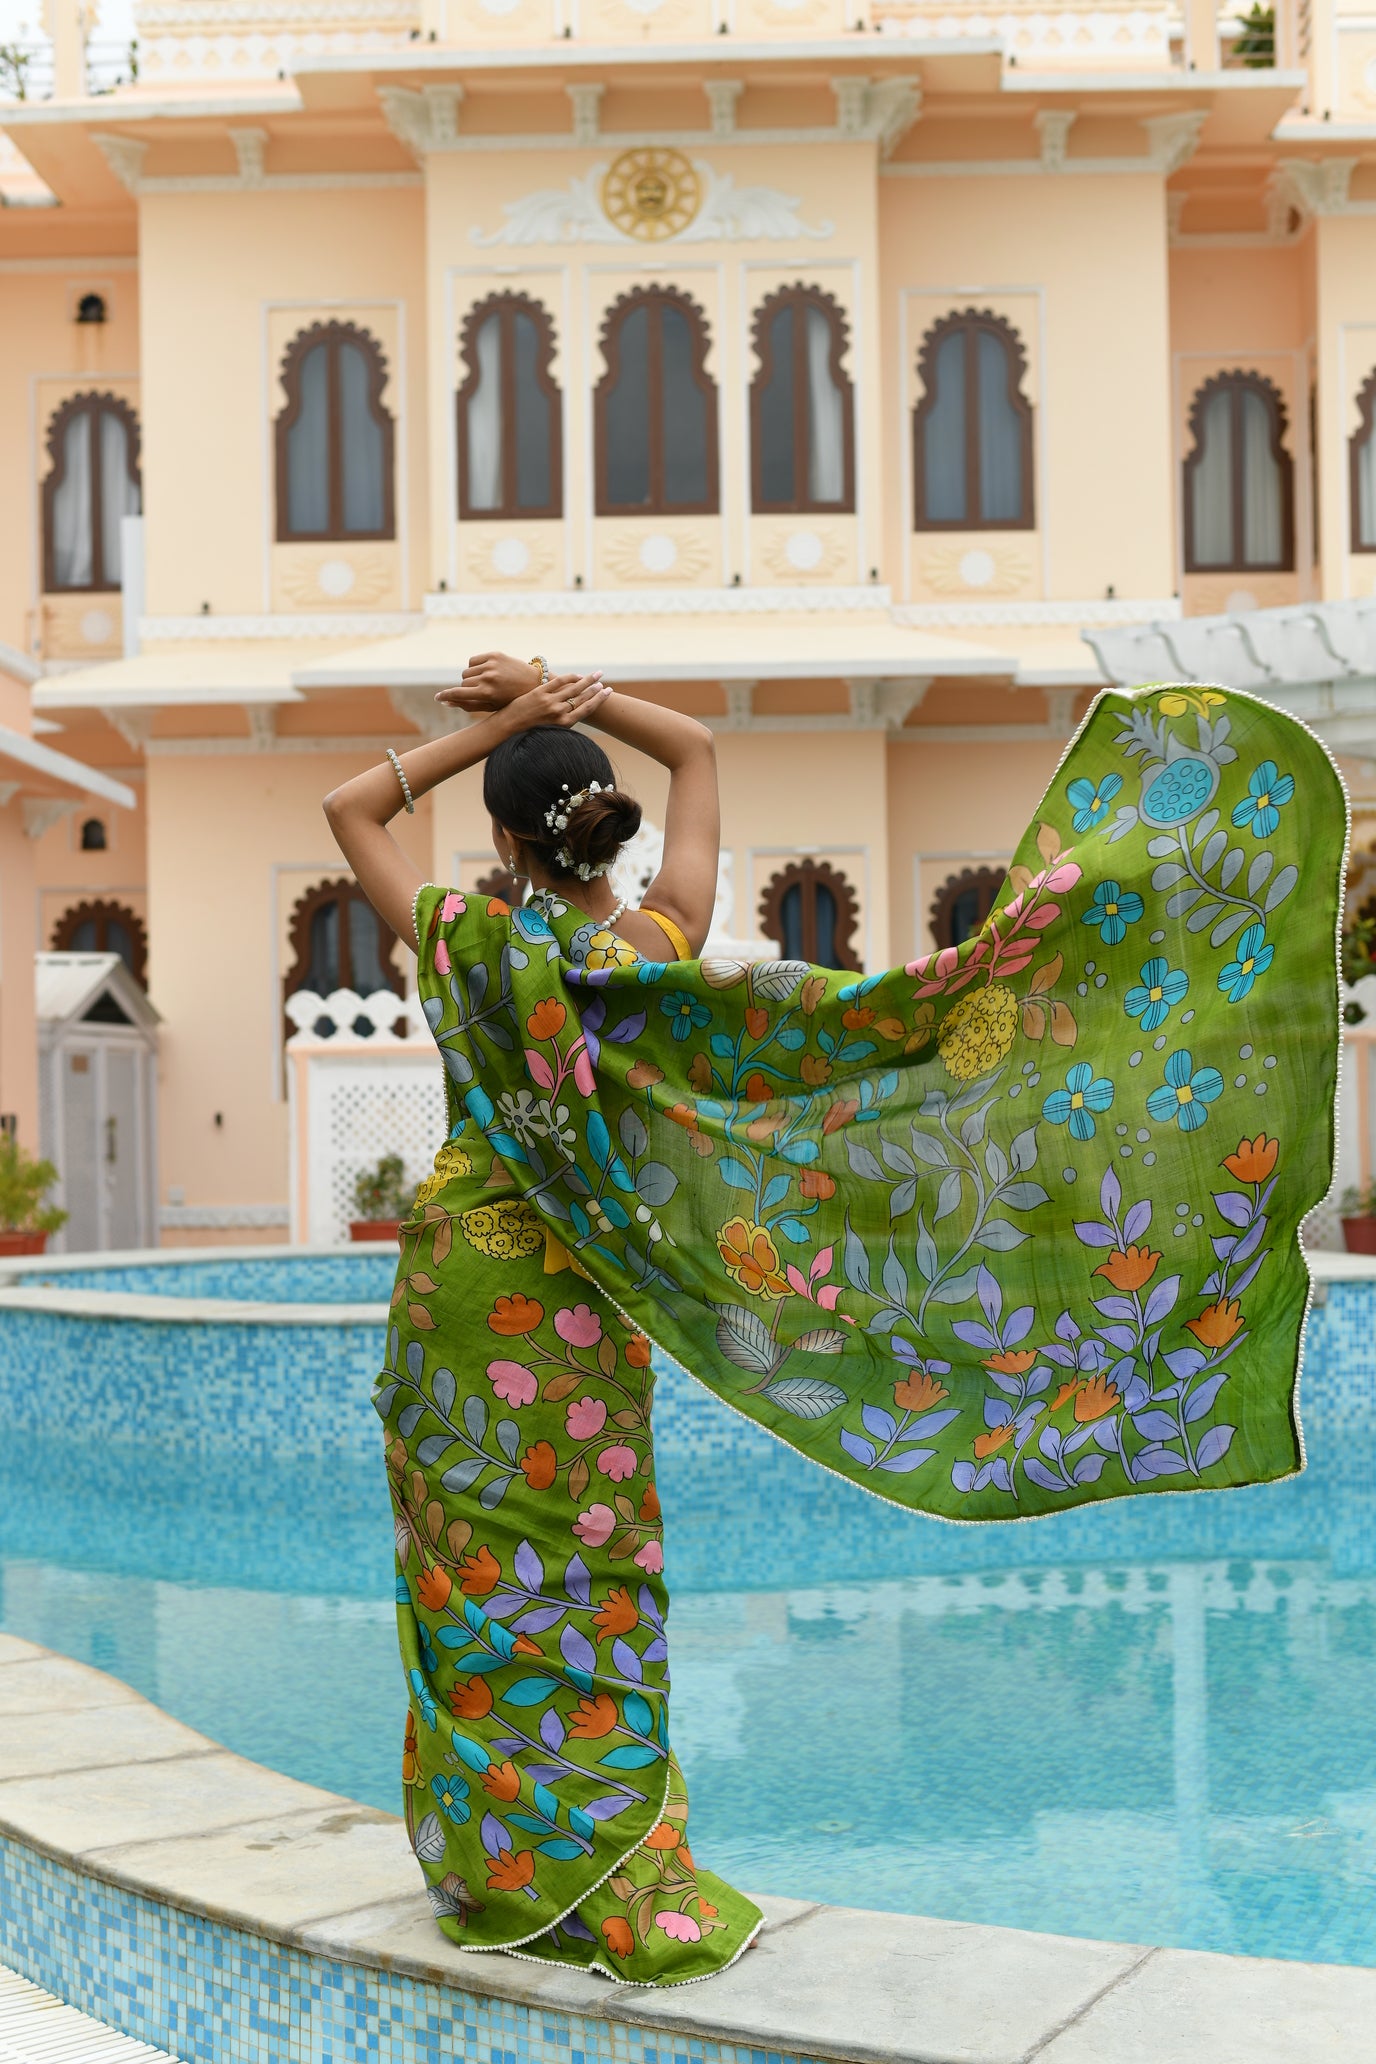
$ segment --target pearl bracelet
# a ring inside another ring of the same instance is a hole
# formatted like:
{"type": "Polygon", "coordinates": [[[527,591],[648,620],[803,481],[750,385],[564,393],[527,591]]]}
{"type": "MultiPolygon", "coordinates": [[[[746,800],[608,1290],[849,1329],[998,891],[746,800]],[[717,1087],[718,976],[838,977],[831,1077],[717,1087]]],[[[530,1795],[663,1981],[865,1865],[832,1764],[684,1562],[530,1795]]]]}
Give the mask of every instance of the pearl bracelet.
{"type": "Polygon", "coordinates": [[[398,756],[394,749],[388,746],[385,751],[400,784],[405,801],[405,807],[408,814],[414,814],[414,800],[412,792],[398,756]]]}

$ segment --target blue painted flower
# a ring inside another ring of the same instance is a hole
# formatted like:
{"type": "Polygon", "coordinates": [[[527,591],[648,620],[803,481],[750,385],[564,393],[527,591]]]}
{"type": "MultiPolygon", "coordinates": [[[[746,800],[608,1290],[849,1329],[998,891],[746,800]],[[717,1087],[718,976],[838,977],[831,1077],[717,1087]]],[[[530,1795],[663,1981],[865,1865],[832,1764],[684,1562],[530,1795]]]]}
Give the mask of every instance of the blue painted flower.
{"type": "Polygon", "coordinates": [[[1280,775],[1274,761],[1265,760],[1249,776],[1248,796],[1236,804],[1232,812],[1232,824],[1239,828],[1250,828],[1256,838],[1267,838],[1275,831],[1279,822],[1279,809],[1291,800],[1295,791],[1295,780],[1288,774],[1280,775]]]}
{"type": "Polygon", "coordinates": [[[1137,1019],[1143,1031],[1154,1032],[1165,1022],[1172,1007],[1180,1003],[1188,991],[1189,978],[1182,970],[1172,970],[1164,957],[1152,957],[1140,968],[1140,984],[1129,987],[1124,998],[1125,1012],[1137,1019]]]}
{"type": "Polygon", "coordinates": [[[1123,787],[1122,777],[1115,773],[1109,773],[1103,777],[1097,786],[1084,777],[1078,778],[1068,785],[1067,796],[1074,812],[1073,827],[1077,833],[1097,829],[1106,819],[1112,800],[1123,787]]]}
{"type": "Polygon", "coordinates": [[[1107,880],[1096,885],[1090,907],[1083,913],[1082,922],[1098,927],[1105,945],[1114,945],[1121,942],[1126,935],[1128,925],[1139,921],[1144,913],[1143,899],[1134,891],[1124,891],[1117,881],[1107,880]]]}
{"type": "Polygon", "coordinates": [[[696,999],[687,990],[674,990],[660,998],[660,1011],[671,1020],[671,1034],[676,1041],[683,1041],[689,1038],[694,1028],[701,1029],[710,1023],[712,1015],[710,1008],[696,999]]]}
{"type": "Polygon", "coordinates": [[[1191,1132],[1203,1126],[1207,1118],[1207,1106],[1221,1094],[1224,1086],[1222,1075],[1212,1067],[1196,1069],[1191,1051],[1182,1049],[1170,1054],[1165,1065],[1165,1084],[1149,1094],[1147,1105],[1150,1116],[1159,1122],[1175,1121],[1182,1131],[1191,1132]]]}
{"type": "Polygon", "coordinates": [[[1263,923],[1254,923],[1243,931],[1238,945],[1236,957],[1224,965],[1218,976],[1218,985],[1227,995],[1230,1002],[1235,1003],[1245,998],[1252,988],[1256,977],[1268,970],[1274,957],[1274,948],[1265,938],[1265,929],[1263,923]]]}
{"type": "Polygon", "coordinates": [[[418,1669],[411,1669],[408,1673],[408,1680],[427,1726],[434,1732],[437,1727],[437,1708],[424,1674],[418,1669]]]}
{"type": "Polygon", "coordinates": [[[1094,1138],[1096,1130],[1093,1114],[1107,1111],[1114,1100],[1114,1086],[1108,1079],[1095,1077],[1090,1064],[1078,1063],[1067,1072],[1065,1089],[1053,1091],[1044,1099],[1042,1116],[1053,1124],[1068,1124],[1071,1136],[1082,1141],[1094,1138]]]}
{"type": "Polygon", "coordinates": [[[430,1632],[423,1621],[416,1620],[422,1660],[425,1670],[432,1676],[438,1672],[439,1660],[433,1644],[430,1632]]]}
{"type": "Polygon", "coordinates": [[[467,1803],[469,1787],[466,1781],[456,1775],[436,1775],[431,1781],[431,1789],[441,1809],[449,1820],[456,1824],[462,1824],[470,1818],[471,1810],[467,1803]]]}

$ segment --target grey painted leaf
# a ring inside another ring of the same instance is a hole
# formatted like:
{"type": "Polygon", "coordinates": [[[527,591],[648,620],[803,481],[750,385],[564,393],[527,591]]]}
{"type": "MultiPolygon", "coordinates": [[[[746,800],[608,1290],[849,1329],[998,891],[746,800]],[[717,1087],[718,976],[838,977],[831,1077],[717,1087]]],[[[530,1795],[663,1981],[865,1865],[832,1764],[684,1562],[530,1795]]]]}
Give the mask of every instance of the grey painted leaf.
{"type": "Polygon", "coordinates": [[[806,962],[778,961],[756,965],[753,982],[754,993],[758,998],[773,1002],[785,1001],[792,996],[802,981],[812,971],[806,962]]]}
{"type": "Polygon", "coordinates": [[[1244,906],[1228,912],[1215,926],[1210,935],[1210,943],[1217,948],[1224,943],[1245,924],[1252,921],[1252,913],[1244,906]]]}
{"type": "Polygon", "coordinates": [[[754,1374],[770,1374],[779,1363],[781,1351],[758,1315],[742,1307],[713,1305],[712,1309],[717,1313],[716,1340],[719,1351],[735,1366],[754,1374]]]}
{"type": "Polygon", "coordinates": [[[948,1150],[942,1138],[925,1134],[914,1128],[911,1134],[912,1147],[916,1158],[927,1166],[944,1169],[950,1166],[948,1150]]]}
{"type": "Polygon", "coordinates": [[[1171,888],[1186,876],[1187,870],[1183,864],[1177,861],[1164,863],[1154,868],[1152,876],[1152,887],[1159,891],[1171,888]]]}
{"type": "Polygon", "coordinates": [[[976,1294],[981,1269],[976,1266],[946,1280],[932,1290],[932,1301],[941,1304],[956,1304],[966,1301],[976,1294]]]}
{"type": "Polygon", "coordinates": [[[1201,932],[1209,926],[1224,908],[1221,902],[1214,900],[1201,905],[1187,917],[1187,928],[1194,933],[1201,932]]]}
{"type": "Polygon", "coordinates": [[[834,1355],[843,1352],[846,1345],[846,1334],[838,1329],[819,1328],[802,1335],[791,1344],[796,1351],[834,1355]]]}
{"type": "Polygon", "coordinates": [[[890,1195],[889,1214],[891,1223],[904,1216],[912,1209],[916,1199],[917,1185],[915,1180],[909,1179],[895,1185],[890,1195]]]}
{"type": "Polygon", "coordinates": [[[957,1209],[960,1203],[962,1186],[962,1178],[958,1171],[952,1170],[944,1176],[939,1189],[937,1207],[934,1217],[934,1222],[939,1222],[957,1209]]]}
{"type": "Polygon", "coordinates": [[[1235,847],[1228,852],[1222,866],[1219,879],[1222,886],[1227,888],[1236,877],[1244,862],[1245,856],[1241,849],[1235,847]]]}
{"type": "Polygon", "coordinates": [[[485,1457],[467,1457],[444,1472],[440,1481],[445,1489],[457,1493],[468,1490],[487,1465],[485,1457]]]}
{"type": "Polygon", "coordinates": [[[408,1439],[424,1415],[427,1407],[423,1400],[407,1405],[398,1417],[398,1431],[403,1439],[408,1439]]]}
{"type": "Polygon", "coordinates": [[[446,1433],[424,1437],[420,1442],[416,1450],[416,1458],[421,1467],[429,1467],[435,1462],[454,1444],[451,1436],[446,1433]]]}
{"type": "Polygon", "coordinates": [[[1255,855],[1248,872],[1247,881],[1247,893],[1253,897],[1269,877],[1274,863],[1274,855],[1268,850],[1263,850],[1255,855]]]}
{"type": "Polygon", "coordinates": [[[415,1838],[415,1853],[422,1862],[439,1863],[445,1856],[446,1842],[442,1822],[437,1814],[432,1812],[426,1814],[417,1827],[415,1838]]]}
{"type": "Polygon", "coordinates": [[[1180,916],[1192,908],[1203,892],[1197,885],[1191,885],[1183,889],[1178,890],[1168,898],[1165,908],[1167,915],[1173,918],[1180,916]]]}
{"type": "Polygon", "coordinates": [[[462,1413],[464,1426],[470,1437],[476,1442],[481,1442],[485,1435],[487,1423],[487,1407],[485,1401],[476,1394],[470,1394],[465,1398],[462,1413]]]}
{"type": "Polygon", "coordinates": [[[1147,851],[1153,858],[1160,858],[1179,850],[1176,838],[1169,835],[1156,835],[1148,841],[1147,851]]]}
{"type": "Polygon", "coordinates": [[[1228,836],[1226,830],[1218,829],[1208,840],[1201,856],[1200,865],[1203,872],[1208,873],[1212,871],[1227,848],[1228,836]]]}
{"type": "Polygon", "coordinates": [[[436,1406],[442,1415],[447,1418],[450,1414],[454,1404],[456,1392],[456,1381],[452,1371],[447,1368],[437,1370],[432,1381],[432,1392],[436,1406]]]}
{"type": "Polygon", "coordinates": [[[1210,809],[1199,820],[1195,827],[1193,838],[1193,844],[1197,848],[1201,842],[1209,836],[1218,821],[1219,813],[1217,809],[1210,809]]]}
{"type": "Polygon", "coordinates": [[[767,1386],[762,1395],[780,1409],[797,1418],[808,1420],[819,1419],[846,1403],[846,1393],[837,1386],[813,1377],[792,1376],[778,1379],[767,1386]]]}
{"type": "Polygon", "coordinates": [[[1030,1236],[1007,1220],[995,1218],[986,1222],[979,1235],[980,1244],[994,1251],[1007,1251],[1020,1245],[1030,1236]]]}
{"type": "Polygon", "coordinates": [[[1292,865],[1287,865],[1276,875],[1269,888],[1265,899],[1264,908],[1268,913],[1279,905],[1289,894],[1293,888],[1298,877],[1298,869],[1292,865]]]}

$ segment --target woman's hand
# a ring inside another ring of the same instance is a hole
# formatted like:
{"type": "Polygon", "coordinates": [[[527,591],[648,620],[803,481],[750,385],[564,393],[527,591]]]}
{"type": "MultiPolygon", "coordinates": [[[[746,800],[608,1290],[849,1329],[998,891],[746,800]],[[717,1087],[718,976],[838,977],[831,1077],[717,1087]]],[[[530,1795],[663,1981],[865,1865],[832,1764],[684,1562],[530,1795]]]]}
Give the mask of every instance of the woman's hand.
{"type": "Polygon", "coordinates": [[[539,726],[569,727],[589,716],[611,692],[598,674],[553,676],[547,683],[534,685],[520,694],[498,703],[472,701],[471,691],[462,684],[439,691],[435,699],[444,705],[460,707],[470,711],[495,710],[495,720],[504,735],[539,726]]]}
{"type": "Polygon", "coordinates": [[[491,713],[504,708],[515,699],[541,686],[539,670],[530,663],[502,653],[493,652],[476,655],[470,659],[459,684],[440,691],[435,698],[439,702],[478,715],[491,713]]]}

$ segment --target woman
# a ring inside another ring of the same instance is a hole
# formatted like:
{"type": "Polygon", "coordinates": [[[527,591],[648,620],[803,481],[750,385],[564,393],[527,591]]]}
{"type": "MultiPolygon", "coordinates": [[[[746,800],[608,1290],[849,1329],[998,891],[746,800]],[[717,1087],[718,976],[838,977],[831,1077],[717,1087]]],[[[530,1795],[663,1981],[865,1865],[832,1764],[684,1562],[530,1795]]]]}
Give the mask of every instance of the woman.
{"type": "Polygon", "coordinates": [[[1290,718],[1245,696],[1174,684],[1099,697],[1018,848],[1000,904],[977,938],[861,980],[790,962],[697,961],[716,893],[718,817],[710,735],[682,715],[491,654],[442,695],[482,720],[370,771],[327,799],[327,816],[362,887],[418,958],[420,995],[447,1069],[451,1132],[404,1228],[388,1358],[379,1386],[397,1526],[399,1628],[412,1693],[404,1759],[408,1825],[441,1927],[455,1941],[659,1985],[707,1977],[740,1955],[760,1922],[755,1907],[694,1864],[667,1723],[666,1599],[650,1418],[653,1340],[737,1408],[830,1469],[894,1501],[950,1519],[1027,1518],[1104,1497],[1272,1480],[1302,1466],[1294,1393],[1308,1284],[1296,1228],[1329,1185],[1337,1021],[1334,934],[1345,839],[1342,789],[1322,747],[1290,718]],[[415,795],[482,759],[496,854],[533,892],[521,909],[421,882],[384,827],[415,795]],[[637,913],[615,899],[604,872],[640,819],[582,722],[659,759],[671,773],[663,867],[637,913]]]}

